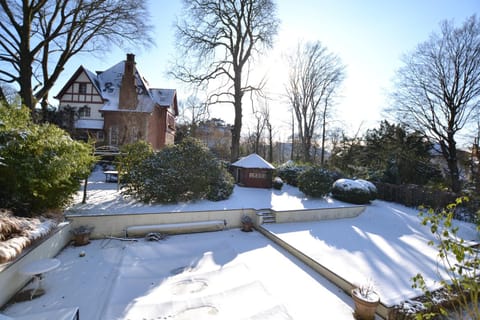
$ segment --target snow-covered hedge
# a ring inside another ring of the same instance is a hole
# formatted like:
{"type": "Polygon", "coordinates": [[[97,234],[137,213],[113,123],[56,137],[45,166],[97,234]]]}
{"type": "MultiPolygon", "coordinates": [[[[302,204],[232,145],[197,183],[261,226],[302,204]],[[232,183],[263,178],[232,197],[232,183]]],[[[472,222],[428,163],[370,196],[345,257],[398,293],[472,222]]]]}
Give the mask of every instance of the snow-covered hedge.
{"type": "Polygon", "coordinates": [[[374,184],[368,181],[359,179],[358,180],[344,179],[337,179],[333,184],[331,191],[332,196],[336,199],[347,202],[355,204],[366,204],[375,199],[377,195],[377,190],[374,184]]]}
{"type": "Polygon", "coordinates": [[[305,171],[307,167],[303,166],[295,165],[293,162],[289,161],[283,165],[278,168],[276,173],[282,180],[284,182],[292,186],[298,186],[298,179],[299,175],[305,171]]]}
{"type": "Polygon", "coordinates": [[[298,186],[300,191],[309,196],[316,197],[322,197],[328,194],[331,190],[332,184],[338,177],[338,173],[330,171],[324,168],[316,167],[310,167],[298,176],[298,186]]]}

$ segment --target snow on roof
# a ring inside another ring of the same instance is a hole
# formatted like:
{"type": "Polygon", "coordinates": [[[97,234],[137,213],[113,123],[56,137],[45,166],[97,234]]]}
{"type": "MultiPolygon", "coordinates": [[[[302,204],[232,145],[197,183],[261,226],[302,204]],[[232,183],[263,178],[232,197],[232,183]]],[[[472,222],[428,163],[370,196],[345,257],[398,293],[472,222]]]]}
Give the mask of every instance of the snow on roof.
{"type": "MultiPolygon", "coordinates": [[[[97,72],[97,75],[90,71],[87,74],[99,91],[105,101],[105,105],[101,109],[101,111],[119,111],[119,100],[121,83],[125,68],[125,61],[121,61],[110,68],[102,72],[97,72]]],[[[158,102],[152,98],[152,89],[149,88],[146,80],[141,75],[135,65],[135,83],[138,95],[138,102],[137,109],[132,111],[150,113],[158,102]]]]}
{"type": "Polygon", "coordinates": [[[173,106],[175,97],[176,91],[175,89],[151,89],[152,98],[153,98],[155,102],[161,106],[164,106],[168,107],[173,106]]]}
{"type": "Polygon", "coordinates": [[[96,129],[100,130],[103,129],[104,121],[102,120],[84,119],[80,119],[75,121],[75,128],[80,129],[96,129]]]}
{"type": "Polygon", "coordinates": [[[246,168],[271,169],[275,169],[275,167],[271,164],[258,155],[254,153],[253,153],[237,161],[232,164],[234,166],[246,168]]]}

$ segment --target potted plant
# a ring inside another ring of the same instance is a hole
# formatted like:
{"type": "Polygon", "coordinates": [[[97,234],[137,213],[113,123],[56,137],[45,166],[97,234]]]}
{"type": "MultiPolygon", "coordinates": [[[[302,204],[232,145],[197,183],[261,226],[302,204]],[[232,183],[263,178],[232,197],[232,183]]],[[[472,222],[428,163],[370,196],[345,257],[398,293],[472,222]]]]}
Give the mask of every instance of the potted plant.
{"type": "Polygon", "coordinates": [[[83,226],[83,225],[73,229],[72,232],[74,239],[74,245],[77,246],[82,246],[88,244],[90,241],[90,235],[93,229],[93,227],[87,226],[83,226]]]}
{"type": "Polygon", "coordinates": [[[367,320],[374,319],[376,310],[380,302],[380,296],[375,292],[373,284],[369,282],[351,290],[351,294],[355,304],[355,310],[354,315],[356,319],[361,320],[367,320]]]}
{"type": "Polygon", "coordinates": [[[242,215],[241,221],[242,225],[242,229],[241,230],[245,232],[249,232],[253,231],[253,220],[250,216],[246,215],[244,215],[243,217],[242,215]]]}

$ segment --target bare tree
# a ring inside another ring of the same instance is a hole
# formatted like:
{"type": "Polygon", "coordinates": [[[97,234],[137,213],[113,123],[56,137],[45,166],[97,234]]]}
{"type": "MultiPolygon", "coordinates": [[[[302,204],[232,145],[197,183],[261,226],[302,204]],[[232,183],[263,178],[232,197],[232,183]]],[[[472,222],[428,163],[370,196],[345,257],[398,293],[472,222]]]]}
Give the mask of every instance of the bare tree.
{"type": "Polygon", "coordinates": [[[331,103],[335,94],[339,88],[345,77],[345,68],[339,57],[334,54],[329,52],[319,41],[314,42],[299,43],[295,52],[287,57],[290,67],[288,82],[286,86],[287,97],[295,114],[298,128],[298,136],[300,140],[302,149],[303,160],[307,162],[311,161],[310,152],[313,138],[316,130],[320,124],[326,125],[327,110],[331,107],[331,103]],[[322,122],[318,123],[321,117],[322,122]]]}
{"type": "Polygon", "coordinates": [[[184,10],[185,14],[182,20],[177,23],[177,42],[181,56],[181,61],[172,73],[176,78],[194,85],[207,86],[213,82],[220,83],[219,88],[209,97],[209,103],[228,103],[233,105],[235,114],[232,138],[231,160],[235,161],[239,157],[242,122],[242,100],[246,92],[260,90],[259,86],[254,87],[248,83],[248,77],[249,65],[255,53],[259,53],[264,49],[271,47],[278,28],[279,23],[276,17],[276,8],[272,0],[184,0],[184,10]]]}
{"type": "Polygon", "coordinates": [[[203,102],[195,95],[190,95],[184,102],[180,103],[180,114],[181,120],[185,125],[189,127],[189,129],[191,136],[195,136],[195,132],[197,127],[200,122],[207,120],[209,113],[208,106],[203,102]]]}
{"type": "Polygon", "coordinates": [[[425,133],[429,137],[440,146],[441,152],[447,164],[451,190],[457,192],[461,190],[457,156],[456,137],[457,133],[474,120],[480,109],[480,23],[476,16],[472,16],[465,21],[461,27],[455,27],[452,22],[445,21],[440,24],[440,33],[433,33],[427,41],[418,45],[414,51],[406,55],[403,60],[404,66],[398,70],[396,77],[396,89],[393,95],[395,103],[389,111],[394,112],[399,122],[425,133]]]}
{"type": "Polygon", "coordinates": [[[149,17],[145,2],[133,0],[32,0],[28,1],[0,0],[0,80],[5,82],[18,84],[20,95],[24,104],[33,110],[38,101],[42,101],[42,107],[46,110],[48,103],[48,93],[71,57],[81,52],[107,51],[110,44],[121,45],[128,43],[140,45],[146,45],[152,42],[150,34],[152,28],[148,25],[149,17]]]}

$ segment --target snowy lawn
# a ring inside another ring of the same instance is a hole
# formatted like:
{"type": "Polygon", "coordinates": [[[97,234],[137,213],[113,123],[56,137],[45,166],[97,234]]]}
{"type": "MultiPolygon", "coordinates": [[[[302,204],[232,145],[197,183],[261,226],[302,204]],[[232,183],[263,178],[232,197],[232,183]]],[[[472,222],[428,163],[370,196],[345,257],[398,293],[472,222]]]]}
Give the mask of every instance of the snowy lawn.
{"type": "MultiPolygon", "coordinates": [[[[434,282],[438,278],[438,273],[442,274],[437,257],[437,251],[426,243],[432,238],[429,228],[421,225],[417,210],[392,203],[376,200],[357,218],[314,222],[263,225],[269,230],[353,284],[360,284],[372,280],[380,294],[383,303],[392,306],[405,300],[419,296],[421,292],[411,288],[411,278],[419,272],[424,275],[431,289],[438,287],[434,282]]],[[[259,209],[270,208],[277,210],[291,210],[346,206],[351,205],[330,198],[320,199],[310,199],[296,188],[285,184],[281,190],[235,187],[233,195],[228,200],[216,202],[203,200],[190,203],[183,203],[167,205],[146,205],[121,196],[115,183],[106,183],[102,171],[96,171],[89,180],[87,204],[77,204],[67,212],[89,214],[147,212],[171,212],[249,208],[259,209]]],[[[461,227],[459,235],[466,239],[479,241],[474,225],[458,222],[461,227]]],[[[76,202],[80,201],[82,194],[78,193],[76,202]]]]}
{"type": "Polygon", "coordinates": [[[215,202],[204,200],[186,203],[159,205],[154,204],[150,205],[139,202],[129,197],[123,197],[117,189],[117,183],[105,183],[105,176],[102,171],[94,171],[88,182],[87,189],[87,204],[81,204],[83,192],[78,192],[74,200],[74,205],[66,211],[66,214],[121,214],[163,212],[199,211],[210,210],[223,210],[245,208],[261,209],[270,208],[278,210],[312,209],[322,207],[329,207],[350,206],[352,205],[330,199],[310,199],[296,188],[285,184],[281,190],[270,189],[248,188],[235,186],[234,191],[230,198],[226,200],[215,202]]]}
{"type": "Polygon", "coordinates": [[[44,284],[46,294],[31,301],[12,304],[2,312],[10,316],[34,314],[41,311],[79,306],[81,319],[98,320],[128,319],[132,320],[155,319],[259,319],[311,319],[314,314],[323,319],[352,319],[353,302],[349,296],[257,232],[246,233],[236,229],[223,231],[170,236],[158,242],[149,242],[141,239],[137,242],[108,239],[92,241],[89,245],[81,247],[69,246],[56,257],[61,261],[61,267],[46,274],[44,284]],[[86,256],[79,257],[83,250],[86,256]]]}

